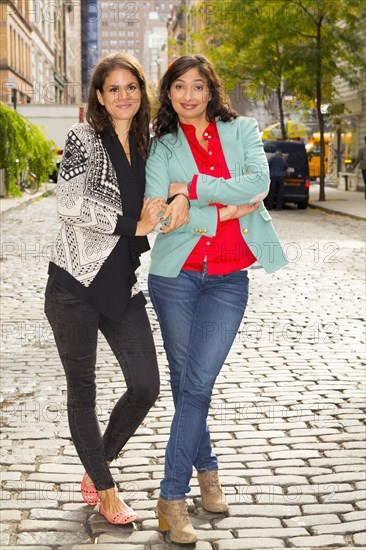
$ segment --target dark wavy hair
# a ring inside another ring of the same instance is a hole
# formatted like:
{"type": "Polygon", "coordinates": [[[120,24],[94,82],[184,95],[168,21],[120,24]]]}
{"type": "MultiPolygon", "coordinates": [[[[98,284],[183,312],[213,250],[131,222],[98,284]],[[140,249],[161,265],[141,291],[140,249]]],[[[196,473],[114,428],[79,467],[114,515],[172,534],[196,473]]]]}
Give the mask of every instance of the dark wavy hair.
{"type": "Polygon", "coordinates": [[[160,137],[168,133],[177,133],[178,127],[178,115],[173,109],[169,94],[172,84],[184,73],[193,68],[197,68],[201,76],[206,79],[211,96],[207,108],[206,116],[208,121],[212,120],[214,117],[218,117],[222,122],[227,122],[238,117],[237,113],[232,109],[229,99],[225,91],[223,81],[217,74],[211,62],[205,57],[201,55],[185,55],[174,61],[161,79],[159,94],[160,106],[153,122],[153,128],[156,136],[160,137]]]}
{"type": "Polygon", "coordinates": [[[88,95],[88,103],[86,115],[86,119],[98,134],[102,135],[112,123],[109,115],[104,106],[100,104],[97,98],[97,90],[103,92],[104,83],[109,74],[116,69],[121,68],[130,71],[137,78],[141,92],[141,105],[132,122],[131,128],[134,132],[136,136],[138,153],[146,160],[149,143],[149,125],[151,113],[151,106],[147,88],[146,80],[141,66],[137,59],[131,55],[126,53],[116,53],[107,56],[101,60],[99,62],[94,69],[88,95]]]}

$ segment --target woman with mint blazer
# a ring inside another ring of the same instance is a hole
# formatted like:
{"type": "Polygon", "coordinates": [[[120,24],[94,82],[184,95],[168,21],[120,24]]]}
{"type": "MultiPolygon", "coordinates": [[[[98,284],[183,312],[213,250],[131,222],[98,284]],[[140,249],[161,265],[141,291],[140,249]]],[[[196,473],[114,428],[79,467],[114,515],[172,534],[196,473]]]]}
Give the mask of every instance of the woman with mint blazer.
{"type": "Polygon", "coordinates": [[[206,422],[213,386],[239,329],[248,298],[248,268],[257,262],[270,274],[287,263],[269,214],[261,202],[269,191],[269,175],[268,166],[256,122],[253,118],[238,117],[227,101],[222,84],[211,63],[201,55],[181,57],[172,64],[162,79],[160,93],[161,105],[154,122],[155,136],[146,165],[146,197],[161,197],[171,202],[172,224],[163,225],[152,250],[149,283],[150,296],[160,324],[169,366],[175,411],[165,455],[165,469],[157,507],[160,530],[170,530],[171,541],[182,543],[193,543],[198,539],[189,519],[185,500],[194,466],[198,474],[202,506],[213,513],[226,512],[228,508],[218,475],[218,461],[212,450],[209,431],[206,422]],[[174,217],[177,210],[187,209],[190,202],[189,222],[175,229],[174,217]]]}
{"type": "MultiPolygon", "coordinates": [[[[150,273],[167,277],[175,277],[179,274],[181,267],[203,233],[211,237],[216,234],[218,213],[216,209],[209,205],[217,202],[234,205],[239,205],[263,200],[269,192],[269,178],[268,165],[264,151],[260,153],[258,144],[260,140],[255,119],[239,117],[229,122],[216,121],[218,131],[228,166],[235,168],[231,171],[233,178],[225,181],[203,174],[198,174],[197,185],[197,200],[191,200],[190,217],[189,223],[165,235],[158,235],[151,253],[150,273]],[[256,151],[256,161],[250,159],[250,148],[256,151]],[[255,172],[245,174],[249,168],[255,172]]],[[[197,168],[182,130],[179,126],[177,135],[168,134],[153,143],[147,163],[147,182],[145,194],[149,198],[160,197],[168,198],[169,183],[190,181],[197,172],[197,168]]],[[[266,272],[270,274],[288,263],[272,223],[270,214],[261,202],[259,208],[250,215],[239,218],[242,236],[266,272]]]]}

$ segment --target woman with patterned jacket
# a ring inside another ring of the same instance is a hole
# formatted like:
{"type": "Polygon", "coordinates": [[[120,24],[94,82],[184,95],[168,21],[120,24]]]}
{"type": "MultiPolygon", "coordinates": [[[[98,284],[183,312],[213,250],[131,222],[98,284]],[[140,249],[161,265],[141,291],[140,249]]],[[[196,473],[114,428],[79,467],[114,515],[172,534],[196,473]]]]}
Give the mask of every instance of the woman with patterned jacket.
{"type": "Polygon", "coordinates": [[[187,197],[190,201],[189,222],[174,230],[167,220],[152,249],[149,279],[149,293],[160,323],[166,353],[169,364],[171,385],[175,409],[165,454],[165,468],[157,506],[160,530],[170,530],[170,540],[179,543],[194,543],[197,536],[189,520],[185,498],[189,491],[193,466],[196,470],[203,508],[213,513],[226,512],[228,507],[218,474],[218,461],[212,449],[210,434],[206,421],[214,384],[239,329],[248,299],[248,268],[258,260],[268,274],[285,265],[287,261],[271,222],[271,217],[261,202],[268,192],[269,182],[268,165],[255,119],[238,116],[231,108],[225,94],[223,85],[209,60],[199,55],[188,55],[175,60],[162,78],[160,88],[160,106],[154,124],[156,138],[151,148],[146,167],[146,196],[169,198],[173,204],[179,200],[181,209],[187,208],[187,197]]]}
{"type": "Polygon", "coordinates": [[[85,471],[81,486],[83,498],[88,504],[95,505],[100,501],[100,511],[110,523],[125,524],[137,519],[135,512],[119,499],[109,466],[141,423],[159,394],[159,376],[152,334],[145,308],[146,301],[138,286],[135,272],[139,265],[139,255],[150,248],[146,236],[157,223],[156,214],[165,208],[165,202],[157,198],[153,201],[143,200],[145,188],[145,163],[149,139],[150,104],[142,68],[134,57],[123,54],[113,54],[101,60],[95,69],[90,86],[86,118],[89,124],[76,124],[68,133],[57,185],[57,205],[62,224],[56,238],[53,257],[49,265],[49,278],[46,291],[45,312],[52,327],[67,381],[67,401],[69,425],[73,441],[85,471]],[[113,407],[105,433],[101,435],[95,409],[96,401],[95,371],[98,330],[102,332],[118,361],[128,388],[113,407]]]}

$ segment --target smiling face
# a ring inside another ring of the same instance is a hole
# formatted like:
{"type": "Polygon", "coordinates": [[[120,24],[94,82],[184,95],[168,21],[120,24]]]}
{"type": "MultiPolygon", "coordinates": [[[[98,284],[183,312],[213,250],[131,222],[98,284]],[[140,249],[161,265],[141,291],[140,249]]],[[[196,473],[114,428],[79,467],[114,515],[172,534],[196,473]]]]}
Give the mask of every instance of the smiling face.
{"type": "Polygon", "coordinates": [[[208,87],[206,78],[202,76],[195,66],[184,73],[172,83],[168,97],[170,98],[173,108],[178,115],[180,121],[185,124],[192,124],[196,126],[207,122],[206,113],[207,106],[211,97],[208,87]]]}
{"type": "Polygon", "coordinates": [[[133,118],[140,108],[141,102],[141,89],[137,78],[131,71],[121,68],[117,68],[110,73],[105,79],[102,92],[97,89],[97,97],[100,104],[104,106],[112,121],[116,127],[127,122],[131,123],[133,118]]]}

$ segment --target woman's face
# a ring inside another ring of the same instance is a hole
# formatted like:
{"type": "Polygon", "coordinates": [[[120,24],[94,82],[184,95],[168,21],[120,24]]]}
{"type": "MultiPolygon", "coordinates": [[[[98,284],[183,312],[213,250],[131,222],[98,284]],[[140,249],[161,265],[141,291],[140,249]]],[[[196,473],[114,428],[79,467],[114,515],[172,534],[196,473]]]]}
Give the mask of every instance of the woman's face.
{"type": "Polygon", "coordinates": [[[97,89],[97,97],[99,102],[104,105],[113,122],[116,124],[121,121],[131,121],[140,108],[141,102],[141,91],[139,83],[136,77],[130,71],[121,68],[117,68],[108,75],[105,79],[102,92],[97,89]]]}
{"type": "Polygon", "coordinates": [[[170,98],[173,108],[178,115],[180,121],[186,124],[198,125],[200,122],[207,121],[206,116],[207,105],[211,97],[206,78],[201,75],[196,67],[194,67],[185,72],[176,80],[172,84],[168,96],[170,98]]]}

